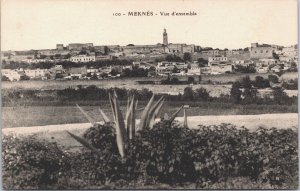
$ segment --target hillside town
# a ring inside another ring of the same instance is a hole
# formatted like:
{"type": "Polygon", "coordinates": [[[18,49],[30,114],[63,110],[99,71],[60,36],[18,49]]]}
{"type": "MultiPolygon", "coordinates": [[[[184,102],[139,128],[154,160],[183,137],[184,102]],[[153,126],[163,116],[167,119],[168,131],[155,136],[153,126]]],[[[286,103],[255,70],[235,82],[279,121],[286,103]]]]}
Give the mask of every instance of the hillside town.
{"type": "Polygon", "coordinates": [[[270,44],[265,44],[251,43],[250,47],[235,49],[222,49],[207,47],[203,47],[193,44],[169,43],[166,29],[162,33],[163,42],[153,45],[139,45],[129,44],[125,46],[115,45],[95,45],[92,43],[72,43],[65,46],[62,44],[57,44],[55,49],[50,49],[19,51],[1,51],[2,68],[1,72],[3,81],[15,81],[33,79],[49,80],[100,79],[121,77],[135,70],[137,71],[131,76],[139,77],[164,76],[190,76],[213,75],[235,73],[274,73],[290,71],[297,71],[298,61],[298,45],[293,45],[286,47],[270,44]],[[47,62],[46,66],[42,64],[47,62]],[[22,67],[17,67],[21,64],[22,67]]]}

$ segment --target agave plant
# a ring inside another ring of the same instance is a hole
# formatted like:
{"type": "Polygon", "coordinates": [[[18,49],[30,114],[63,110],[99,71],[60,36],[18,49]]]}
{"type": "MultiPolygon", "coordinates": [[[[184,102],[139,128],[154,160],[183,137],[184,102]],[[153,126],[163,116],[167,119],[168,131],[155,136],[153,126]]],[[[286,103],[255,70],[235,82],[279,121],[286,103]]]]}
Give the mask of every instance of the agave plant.
{"type": "MultiPolygon", "coordinates": [[[[113,94],[109,93],[109,99],[112,110],[113,115],[114,123],[113,127],[115,127],[116,133],[116,141],[119,153],[124,160],[128,149],[128,141],[133,139],[137,134],[141,133],[143,129],[152,129],[165,100],[163,96],[158,99],[158,101],[154,102],[155,95],[153,95],[142,112],[140,121],[138,127],[136,124],[136,115],[138,100],[133,96],[128,98],[127,103],[125,119],[124,118],[121,111],[116,92],[114,90],[113,94]]],[[[73,134],[68,131],[67,132],[69,135],[84,146],[96,153],[99,154],[96,148],[93,147],[89,142],[84,139],[73,134]]],[[[172,123],[176,117],[183,107],[182,106],[175,112],[170,117],[165,114],[164,120],[170,123],[172,123]]],[[[77,106],[91,124],[97,124],[78,104],[77,106]]],[[[99,108],[100,113],[103,119],[106,124],[110,124],[112,123],[105,113],[99,108]]],[[[187,116],[184,115],[186,121],[187,116]]]]}

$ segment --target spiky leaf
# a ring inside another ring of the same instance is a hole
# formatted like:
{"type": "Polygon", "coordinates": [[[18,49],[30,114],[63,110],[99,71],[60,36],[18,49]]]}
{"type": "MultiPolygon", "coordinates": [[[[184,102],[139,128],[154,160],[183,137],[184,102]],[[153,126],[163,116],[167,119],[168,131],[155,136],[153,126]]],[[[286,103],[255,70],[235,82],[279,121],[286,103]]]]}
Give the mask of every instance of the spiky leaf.
{"type": "Polygon", "coordinates": [[[96,123],[86,112],[87,111],[84,111],[77,103],[76,105],[78,109],[79,107],[79,109],[84,115],[89,122],[93,125],[96,123]]]}
{"type": "Polygon", "coordinates": [[[138,103],[138,99],[136,99],[135,108],[137,110],[138,103]]]}
{"type": "Polygon", "coordinates": [[[130,139],[134,139],[133,138],[135,134],[135,106],[136,102],[135,101],[134,96],[133,96],[131,101],[130,104],[129,108],[126,114],[126,122],[128,138],[130,139]]]}
{"type": "Polygon", "coordinates": [[[146,109],[144,108],[136,108],[136,111],[140,111],[146,109]]]}
{"type": "Polygon", "coordinates": [[[126,112],[127,113],[129,109],[131,101],[131,96],[129,95],[127,99],[127,103],[126,112]]]}
{"type": "Polygon", "coordinates": [[[99,110],[103,119],[105,123],[109,123],[110,121],[110,120],[107,116],[100,107],[99,110]]]}
{"type": "Polygon", "coordinates": [[[171,122],[173,122],[175,118],[181,110],[183,107],[182,105],[177,111],[173,113],[169,120],[171,122]]]}
{"type": "Polygon", "coordinates": [[[150,110],[154,100],[154,95],[155,97],[154,93],[151,98],[143,111],[141,117],[139,126],[138,131],[143,130],[141,129],[147,128],[147,122],[149,115],[149,110],[150,110]]]}
{"type": "Polygon", "coordinates": [[[125,151],[127,143],[127,139],[125,126],[124,119],[121,112],[119,104],[117,99],[116,92],[114,92],[114,96],[112,98],[112,102],[113,102],[115,109],[114,107],[115,115],[114,115],[116,130],[116,139],[119,152],[122,158],[126,157],[125,156],[125,151]]]}
{"type": "Polygon", "coordinates": [[[100,154],[99,151],[88,142],[84,139],[68,131],[66,131],[71,137],[84,146],[92,151],[96,154],[100,154]]]}
{"type": "Polygon", "coordinates": [[[109,99],[112,110],[113,115],[114,117],[116,113],[115,112],[115,105],[113,99],[113,94],[112,96],[110,92],[109,94],[109,99]]]}
{"type": "Polygon", "coordinates": [[[162,105],[164,101],[164,97],[162,96],[152,107],[149,112],[149,117],[147,122],[147,126],[148,125],[150,129],[154,126],[155,122],[155,117],[156,119],[158,112],[159,114],[159,110],[160,110],[162,105]]]}

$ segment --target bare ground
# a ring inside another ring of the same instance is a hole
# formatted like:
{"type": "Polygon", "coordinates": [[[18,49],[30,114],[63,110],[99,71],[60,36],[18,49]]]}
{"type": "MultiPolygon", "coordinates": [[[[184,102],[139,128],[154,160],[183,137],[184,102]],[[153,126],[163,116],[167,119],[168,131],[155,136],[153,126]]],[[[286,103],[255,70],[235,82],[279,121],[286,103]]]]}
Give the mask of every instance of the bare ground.
{"type": "MultiPolygon", "coordinates": [[[[280,113],[278,114],[272,114],[250,115],[240,115],[206,116],[192,116],[188,117],[188,124],[189,128],[199,128],[198,125],[218,125],[224,123],[229,123],[238,127],[243,126],[251,130],[253,130],[259,127],[272,128],[272,127],[279,128],[298,128],[298,113],[280,113]]],[[[70,131],[78,135],[82,136],[85,130],[89,128],[92,125],[89,123],[76,123],[72,124],[55,125],[41,126],[28,127],[6,128],[1,130],[4,135],[12,134],[19,135],[30,135],[35,134],[39,137],[43,139],[50,141],[55,141],[61,146],[66,149],[71,149],[76,148],[81,146],[77,142],[70,138],[68,134],[64,131],[66,130],[70,131]]],[[[180,123],[183,121],[183,117],[179,117],[175,119],[180,123]]]]}

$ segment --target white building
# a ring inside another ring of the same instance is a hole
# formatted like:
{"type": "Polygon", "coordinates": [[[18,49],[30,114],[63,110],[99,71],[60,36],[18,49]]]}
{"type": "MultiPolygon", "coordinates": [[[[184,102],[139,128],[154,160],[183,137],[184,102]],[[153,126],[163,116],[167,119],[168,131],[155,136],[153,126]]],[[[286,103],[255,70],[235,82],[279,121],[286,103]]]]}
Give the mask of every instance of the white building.
{"type": "Polygon", "coordinates": [[[32,54],[30,55],[11,55],[9,61],[22,62],[28,62],[28,60],[30,60],[34,59],[35,56],[32,54]]]}
{"type": "Polygon", "coordinates": [[[234,65],[244,65],[245,64],[245,60],[234,60],[232,61],[234,65]]]}
{"type": "Polygon", "coordinates": [[[284,70],[284,67],[279,65],[277,65],[271,68],[272,73],[273,72],[280,72],[283,68],[284,70]]]}
{"type": "Polygon", "coordinates": [[[24,72],[16,70],[6,69],[2,69],[1,72],[2,76],[6,76],[10,81],[18,81],[22,78],[21,77],[25,75],[24,72]]]}
{"type": "Polygon", "coordinates": [[[289,57],[292,58],[296,57],[297,53],[297,46],[292,46],[288,47],[284,47],[282,50],[282,52],[284,55],[289,57]]]}
{"type": "Polygon", "coordinates": [[[156,71],[158,74],[165,74],[172,73],[172,71],[175,67],[175,65],[171,62],[161,62],[157,64],[156,71]]]}
{"type": "Polygon", "coordinates": [[[211,65],[210,68],[211,70],[211,74],[216,74],[229,73],[227,72],[231,73],[233,70],[233,68],[231,64],[220,64],[216,65],[211,65]]]}
{"type": "Polygon", "coordinates": [[[108,55],[110,55],[112,57],[120,57],[124,56],[124,53],[122,52],[109,52],[108,55]]]}
{"type": "Polygon", "coordinates": [[[226,56],[237,55],[241,53],[241,52],[245,52],[244,51],[236,50],[229,49],[231,50],[226,50],[226,56]]]}
{"type": "Polygon", "coordinates": [[[48,59],[29,59],[25,60],[26,63],[33,64],[43,62],[54,62],[54,60],[48,59]]]}
{"type": "Polygon", "coordinates": [[[269,72],[269,67],[257,67],[256,70],[258,73],[265,73],[269,72]]]}
{"type": "Polygon", "coordinates": [[[124,65],[126,66],[122,66],[122,70],[123,70],[127,69],[132,70],[133,66],[129,65],[124,65]]]}
{"type": "Polygon", "coordinates": [[[214,65],[215,64],[226,63],[228,61],[227,57],[223,56],[216,56],[212,57],[209,57],[208,60],[208,66],[214,65]]]}
{"type": "Polygon", "coordinates": [[[180,70],[187,69],[188,67],[189,66],[185,63],[176,62],[172,62],[162,61],[164,62],[160,62],[157,64],[156,71],[159,74],[163,74],[172,73],[172,72],[175,67],[179,69],[180,70]]]}
{"type": "Polygon", "coordinates": [[[150,69],[152,66],[152,65],[146,62],[133,62],[132,66],[135,67],[146,69],[150,69]]]}
{"type": "Polygon", "coordinates": [[[282,55],[279,57],[280,62],[281,61],[286,62],[290,62],[294,61],[294,59],[288,56],[282,55]]]}
{"type": "Polygon", "coordinates": [[[187,64],[183,62],[175,62],[175,66],[179,69],[181,70],[186,69],[188,68],[188,64],[187,64]]]}
{"type": "Polygon", "coordinates": [[[24,71],[25,75],[29,77],[30,78],[42,78],[47,77],[48,74],[49,76],[49,70],[47,69],[25,69],[24,71]]]}
{"type": "Polygon", "coordinates": [[[84,62],[88,62],[95,61],[96,59],[94,55],[75,55],[77,56],[72,56],[70,59],[71,62],[77,62],[75,63],[84,62]]]}
{"type": "Polygon", "coordinates": [[[110,66],[106,66],[99,68],[99,71],[103,73],[109,74],[112,70],[112,67],[110,66]]]}
{"type": "Polygon", "coordinates": [[[220,54],[219,50],[216,49],[214,50],[201,51],[201,53],[206,55],[213,56],[218,56],[220,54]]]}
{"type": "Polygon", "coordinates": [[[87,68],[87,73],[92,73],[93,74],[99,72],[99,69],[95,68],[87,68]]]}
{"type": "Polygon", "coordinates": [[[201,70],[198,63],[192,63],[194,64],[190,64],[190,68],[188,70],[187,75],[200,75],[201,74],[200,70],[201,70]]]}
{"type": "Polygon", "coordinates": [[[112,56],[110,55],[99,55],[94,58],[98,61],[99,60],[108,60],[112,59],[112,56]]]}
{"type": "Polygon", "coordinates": [[[271,58],[269,59],[265,58],[267,59],[259,59],[259,63],[260,62],[265,66],[267,66],[279,64],[279,61],[276,59],[271,58]]]}

